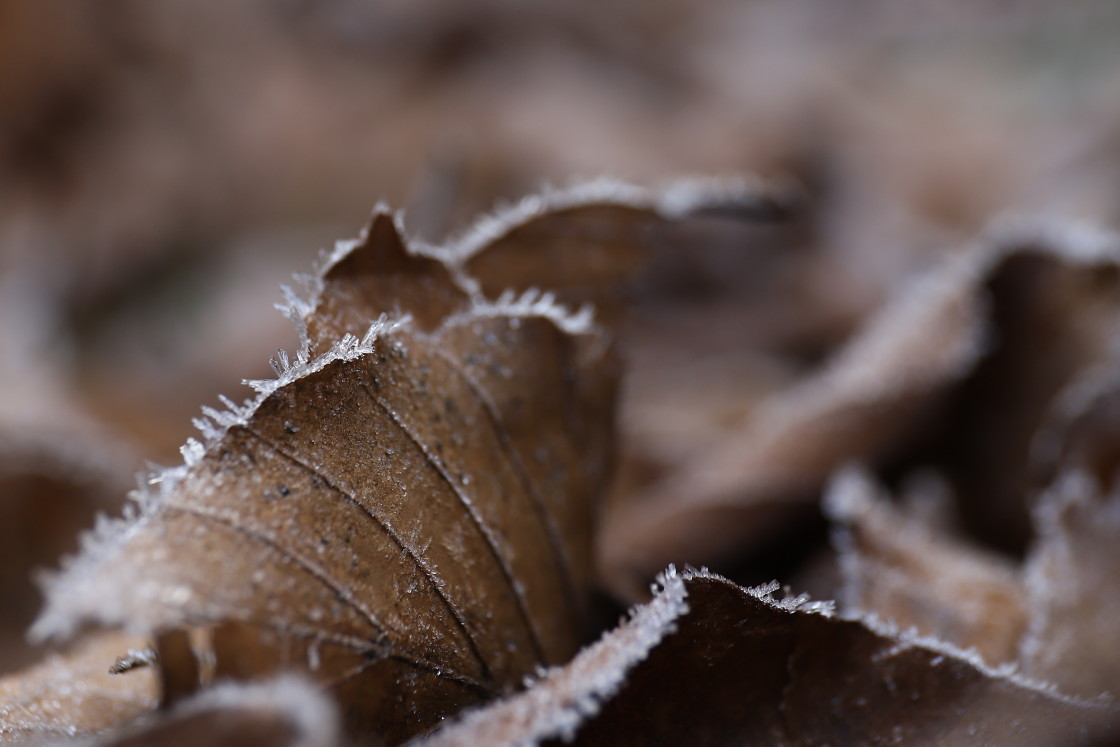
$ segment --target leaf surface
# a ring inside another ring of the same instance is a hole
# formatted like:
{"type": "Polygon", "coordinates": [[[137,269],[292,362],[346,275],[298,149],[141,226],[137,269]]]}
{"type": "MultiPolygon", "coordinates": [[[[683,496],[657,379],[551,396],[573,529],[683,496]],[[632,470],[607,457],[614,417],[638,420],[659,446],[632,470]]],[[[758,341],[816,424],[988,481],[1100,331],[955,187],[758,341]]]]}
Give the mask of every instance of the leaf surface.
{"type": "Polygon", "coordinates": [[[669,571],[651,602],[635,608],[630,619],[583,651],[570,665],[550,671],[527,692],[466,715],[420,743],[429,747],[472,744],[525,745],[566,742],[584,745],[630,743],[758,744],[1030,744],[1084,744],[1108,731],[1112,712],[1104,706],[1059,696],[1035,683],[989,667],[953,647],[893,631],[867,621],[830,617],[825,607],[800,598],[774,599],[775,585],[747,590],[710,573],[690,571],[678,576],[669,571]]]}

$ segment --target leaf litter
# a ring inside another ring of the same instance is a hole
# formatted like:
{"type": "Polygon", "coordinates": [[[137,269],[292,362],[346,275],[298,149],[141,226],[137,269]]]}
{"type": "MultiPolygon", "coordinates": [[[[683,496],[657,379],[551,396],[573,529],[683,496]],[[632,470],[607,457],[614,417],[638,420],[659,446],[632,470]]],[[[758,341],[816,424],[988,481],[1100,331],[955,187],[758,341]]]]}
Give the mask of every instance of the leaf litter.
{"type": "MultiPolygon", "coordinates": [[[[97,627],[122,630],[128,639],[12,675],[2,725],[21,736],[84,735],[112,744],[213,733],[284,743],[331,744],[348,737],[399,742],[534,744],[559,739],[589,744],[673,739],[720,743],[1088,743],[1116,725],[1112,659],[1077,660],[1080,637],[1107,638],[1115,574],[1094,568],[1114,545],[1110,504],[1077,481],[1056,481],[1032,511],[1039,536],[1024,565],[982,547],[983,537],[948,529],[961,505],[948,506],[946,523],[924,526],[863,478],[827,506],[839,532],[842,613],[772,584],[747,588],[706,571],[661,574],[652,599],[582,652],[580,646],[599,626],[589,593],[599,583],[631,601],[664,565],[743,553],[767,535],[780,536],[792,510],[812,510],[835,470],[868,461],[887,477],[928,464],[944,473],[947,496],[970,489],[953,459],[924,439],[962,421],[939,416],[992,362],[1019,316],[991,318],[994,273],[1024,251],[1071,269],[1073,288],[1038,307],[1075,327],[1057,367],[1003,409],[1025,407],[1031,424],[1084,368],[1096,364],[1113,315],[1106,268],[1114,263],[1111,239],[1063,228],[994,234],[932,272],[849,336],[825,365],[775,377],[769,397],[752,394],[741,418],[712,430],[717,448],[673,459],[622,438],[623,459],[657,465],[653,481],[611,483],[617,444],[615,405],[627,339],[638,348],[657,336],[652,302],[658,262],[682,246],[682,226],[715,219],[723,232],[744,224],[797,222],[790,191],[740,183],[694,183],[660,192],[601,182],[531,199],[493,215],[442,248],[407,242],[397,216],[380,207],[358,241],[342,243],[283,305],[302,337],[298,350],[274,357],[277,379],[251,382],[257,398],[203,410],[202,437],[183,446],[184,465],[152,473],[121,521],[107,522],[48,585],[48,605],[32,632],[39,638],[67,638],[97,627]],[[59,670],[81,682],[82,698],[55,707],[50,682],[59,670]],[[310,717],[273,704],[312,702],[310,717]],[[133,645],[140,647],[114,674],[107,669],[133,645]],[[295,671],[300,679],[259,683],[295,671]]],[[[1065,443],[1064,421],[1052,419],[1051,442],[1065,443]]],[[[1017,445],[1010,451],[1025,474],[1032,464],[1017,445]]]]}

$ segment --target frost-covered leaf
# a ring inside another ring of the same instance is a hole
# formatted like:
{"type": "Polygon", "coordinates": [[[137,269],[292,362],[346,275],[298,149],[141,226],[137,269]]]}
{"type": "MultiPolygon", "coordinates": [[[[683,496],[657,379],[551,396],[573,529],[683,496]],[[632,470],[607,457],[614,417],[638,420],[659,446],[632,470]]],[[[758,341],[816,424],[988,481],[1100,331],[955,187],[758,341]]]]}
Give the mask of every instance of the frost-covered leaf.
{"type": "Polygon", "coordinates": [[[1086,744],[1107,730],[1112,711],[1102,704],[1071,699],[1003,670],[995,670],[952,646],[887,628],[878,622],[831,617],[828,606],[809,602],[803,597],[775,599],[776,584],[748,590],[704,571],[676,574],[669,570],[650,603],[635,608],[630,619],[579,654],[569,665],[546,672],[527,692],[468,714],[420,743],[427,745],[530,745],[572,740],[575,744],[885,744],[1023,745],[1086,744]]]}
{"type": "Polygon", "coordinates": [[[443,713],[515,685],[538,664],[565,660],[578,643],[582,588],[577,588],[568,558],[589,555],[591,508],[602,481],[602,455],[585,449],[603,442],[611,411],[596,376],[612,376],[609,356],[577,363],[569,336],[547,315],[512,313],[497,307],[453,316],[431,337],[406,320],[376,324],[364,340],[345,340],[322,357],[289,369],[249,407],[210,413],[208,443],[187,448],[188,465],[159,475],[136,520],[101,537],[51,585],[47,610],[38,625],[39,634],[66,634],[85,621],[157,632],[182,626],[210,627],[217,674],[249,675],[284,667],[301,667],[344,694],[344,701],[380,704],[382,735],[395,739],[429,725],[443,713]],[[508,376],[522,383],[526,413],[514,412],[516,433],[505,427],[504,399],[490,391],[508,376]],[[540,436],[532,425],[553,426],[558,418],[531,419],[535,401],[563,412],[563,431],[540,436]],[[541,466],[562,466],[561,474],[542,472],[541,466]]]}
{"type": "Polygon", "coordinates": [[[1060,692],[1090,698],[1120,692],[1120,660],[1113,654],[1117,617],[1120,613],[1120,553],[1116,550],[1120,529],[1120,502],[1115,491],[1105,495],[1087,473],[1070,471],[1039,498],[1033,513],[1034,541],[1022,565],[995,555],[975,544],[904,515],[899,508],[891,504],[867,476],[848,471],[835,480],[825,501],[829,515],[844,526],[839,536],[843,600],[848,612],[871,615],[963,648],[974,648],[987,663],[1013,666],[1024,675],[1053,684],[1060,692]]]}
{"type": "MultiPolygon", "coordinates": [[[[347,333],[355,333],[383,314],[409,311],[422,329],[432,330],[447,314],[462,307],[469,295],[497,300],[507,293],[518,297],[535,290],[544,290],[568,308],[577,309],[594,302],[597,320],[615,321],[620,314],[623,291],[660,244],[670,243],[679,222],[719,215],[749,223],[778,221],[791,213],[796,193],[787,187],[738,180],[680,180],[660,189],[647,189],[614,180],[600,180],[534,195],[478,219],[470,228],[440,247],[416,243],[406,246],[400,224],[387,209],[380,207],[358,241],[339,242],[319,277],[306,279],[312,294],[306,301],[289,290],[288,310],[299,327],[303,324],[318,353],[347,333]]],[[[687,254],[693,247],[681,246],[678,253],[687,254]]]]}
{"type": "Polygon", "coordinates": [[[822,487],[834,470],[852,461],[893,469],[932,466],[943,471],[956,497],[966,529],[999,547],[1021,551],[1029,530],[1026,496],[1031,493],[1031,442],[1059,392],[1089,367],[1108,360],[1120,310],[1117,269],[1120,243],[1111,235],[1072,224],[1014,221],[995,225],[984,237],[899,293],[895,301],[886,304],[855,338],[823,367],[770,391],[716,441],[608,512],[598,553],[614,589],[633,599],[656,570],[668,562],[714,563],[745,554],[800,516],[813,512],[822,487]]]}
{"type": "Polygon", "coordinates": [[[991,665],[1017,662],[1020,642],[1028,621],[1027,599],[1017,564],[951,535],[936,525],[903,513],[866,474],[852,470],[836,477],[826,495],[826,512],[844,528],[837,535],[843,586],[840,593],[846,614],[872,614],[902,629],[914,629],[921,635],[936,638],[963,649],[973,648],[991,665]]]}
{"type": "Polygon", "coordinates": [[[1029,497],[1056,477],[1035,463],[1039,448],[1045,453],[1047,423],[1066,390],[1094,369],[1112,359],[1120,313],[1120,236],[1079,224],[1019,219],[995,224],[985,239],[989,257],[975,280],[975,292],[988,298],[991,329],[985,354],[976,368],[944,404],[938,427],[927,434],[927,444],[906,458],[913,463],[936,465],[949,478],[966,530],[998,548],[1017,553],[1024,552],[1031,531],[1029,497]]]}
{"type": "Polygon", "coordinates": [[[80,641],[70,650],[62,654],[53,654],[30,668],[0,679],[0,741],[34,740],[38,741],[103,731],[127,722],[153,709],[158,701],[158,685],[154,672],[148,668],[139,668],[120,674],[114,674],[109,671],[119,659],[128,655],[131,650],[143,650],[147,644],[147,638],[125,633],[103,633],[80,641]]]}
{"type": "Polygon", "coordinates": [[[971,369],[980,354],[984,328],[981,303],[969,283],[976,271],[975,258],[956,259],[898,296],[828,365],[770,396],[750,411],[720,441],[607,514],[598,549],[605,574],[615,590],[634,599],[652,575],[669,561],[715,562],[758,542],[796,517],[812,510],[819,491],[833,471],[849,461],[882,458],[897,451],[924,421],[942,394],[971,369]]]}
{"type": "MultiPolygon", "coordinates": [[[[459,264],[486,254],[486,247],[435,249],[406,246],[394,217],[380,209],[360,240],[340,244],[310,285],[308,300],[289,291],[287,309],[303,336],[300,350],[276,357],[277,380],[248,382],[260,393],[253,401],[210,409],[197,422],[204,439],[184,446],[185,465],[154,474],[140,493],[138,515],[102,532],[49,586],[48,605],[34,630],[39,637],[67,635],[88,624],[149,632],[157,641],[163,700],[169,704],[221,678],[248,679],[289,669],[302,670],[335,693],[351,732],[394,742],[423,731],[458,709],[512,690],[539,667],[568,660],[584,635],[591,574],[593,514],[609,475],[617,366],[610,333],[593,322],[590,309],[572,314],[549,294],[531,290],[487,298],[459,264]]],[[[587,193],[570,217],[577,229],[585,212],[622,211],[629,222],[665,223],[676,203],[641,206],[630,192],[587,193]]],[[[544,221],[559,242],[579,255],[562,282],[573,285],[603,237],[583,236],[567,244],[548,204],[507,218],[508,239],[544,221]]],[[[704,209],[706,197],[693,195],[684,212],[704,209]]],[[[589,288],[614,283],[587,270],[589,288]]],[[[551,252],[534,259],[544,281],[551,252]]],[[[718,189],[710,195],[724,209],[731,203],[718,189]]]]}
{"type": "MultiPolygon", "coordinates": [[[[677,257],[695,257],[701,250],[697,243],[718,244],[710,236],[706,243],[683,238],[676,224],[703,223],[704,219],[721,218],[748,225],[788,221],[802,196],[789,185],[726,179],[680,180],[656,191],[605,179],[564,190],[556,190],[530,197],[479,222],[448,247],[448,259],[472,280],[467,282],[486,296],[495,297],[506,291],[522,292],[545,284],[563,302],[574,307],[593,302],[598,318],[613,321],[618,317],[624,289],[665,244],[670,245],[677,257]]],[[[747,254],[748,247],[734,245],[732,252],[747,254]]],[[[742,238],[732,233],[732,241],[742,238]]]]}

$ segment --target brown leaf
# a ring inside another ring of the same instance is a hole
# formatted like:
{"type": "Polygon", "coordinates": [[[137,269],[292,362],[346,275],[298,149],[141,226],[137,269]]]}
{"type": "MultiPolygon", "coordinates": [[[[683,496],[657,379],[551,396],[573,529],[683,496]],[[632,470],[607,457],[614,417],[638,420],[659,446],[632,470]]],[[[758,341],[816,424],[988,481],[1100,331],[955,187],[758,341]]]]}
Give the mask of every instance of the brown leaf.
{"type": "Polygon", "coordinates": [[[422,329],[430,331],[448,314],[463,307],[470,295],[496,300],[507,292],[517,296],[544,287],[565,306],[574,309],[593,302],[599,321],[617,322],[625,290],[659,245],[671,243],[680,255],[685,242],[673,240],[677,222],[723,216],[748,224],[784,220],[794,209],[798,194],[787,186],[714,179],[676,182],[656,191],[612,180],[602,180],[524,198],[521,202],[479,219],[466,231],[439,247],[416,243],[406,247],[402,229],[385,207],[377,208],[373,220],[356,242],[339,242],[319,277],[308,279],[312,297],[305,302],[289,290],[289,314],[321,353],[344,334],[362,330],[382,314],[409,311],[422,329]]]}
{"type": "Polygon", "coordinates": [[[1108,341],[1120,311],[1116,246],[1109,236],[1066,224],[1013,222],[999,225],[960,255],[953,256],[882,308],[861,333],[823,367],[765,396],[712,446],[693,455],[606,513],[597,552],[611,587],[628,599],[641,598],[647,580],[667,562],[716,563],[743,556],[801,517],[813,515],[821,489],[831,474],[846,463],[858,462],[900,473],[931,465],[947,476],[967,530],[1000,548],[1021,551],[1029,528],[1026,497],[1031,491],[1031,441],[1060,392],[1085,369],[1108,359],[1108,341]]]}
{"type": "Polygon", "coordinates": [[[720,227],[726,230],[730,222],[740,227],[787,221],[797,212],[802,195],[790,185],[739,180],[681,180],[659,190],[648,190],[608,179],[527,198],[517,206],[478,223],[448,248],[449,261],[461,268],[477,290],[492,299],[506,291],[523,292],[546,283],[562,303],[574,307],[592,302],[600,319],[614,323],[620,316],[624,290],[634,285],[636,274],[656,272],[659,267],[648,268],[658,251],[668,245],[677,268],[696,258],[704,247],[726,242],[737,255],[748,254],[741,235],[699,237],[706,219],[725,218],[720,227]]]}
{"type": "Polygon", "coordinates": [[[529,691],[469,714],[421,742],[424,746],[539,744],[561,739],[579,744],[657,743],[730,744],[1021,744],[1025,745],[1084,744],[1100,733],[1114,713],[1100,705],[1067,698],[1004,670],[994,670],[952,647],[855,619],[831,618],[827,607],[800,598],[777,600],[771,596],[777,584],[747,590],[710,573],[692,571],[677,575],[670,570],[652,601],[633,610],[632,617],[563,667],[549,671],[529,691]]]}
{"type": "Polygon", "coordinates": [[[936,465],[950,481],[966,530],[997,548],[1019,554],[1025,551],[1031,527],[1028,497],[1045,487],[1057,474],[1047,474],[1032,454],[1040,431],[1044,431],[1064,392],[1089,370],[1109,360],[1120,309],[1120,249],[1111,235],[1074,224],[1034,221],[1018,221],[994,226],[987,240],[992,248],[989,261],[976,280],[976,293],[987,297],[992,328],[987,352],[971,374],[945,403],[938,428],[927,435],[927,443],[906,457],[907,463],[936,465]]]}
{"type": "Polygon", "coordinates": [[[829,364],[766,399],[747,413],[721,441],[606,514],[598,548],[600,563],[612,589],[631,599],[640,597],[648,578],[669,561],[704,563],[724,560],[814,509],[819,490],[835,469],[852,460],[884,459],[912,436],[947,389],[969,370],[978,357],[984,327],[980,305],[969,282],[976,269],[976,257],[951,262],[891,303],[829,364]]]}
{"type": "Polygon", "coordinates": [[[1035,539],[1022,567],[964,540],[903,516],[864,475],[849,472],[837,477],[826,499],[828,514],[846,526],[840,537],[845,604],[850,613],[869,614],[963,648],[974,648],[988,664],[1009,664],[1028,677],[1054,684],[1061,692],[1089,698],[1120,691],[1120,662],[1114,654],[1115,621],[1120,613],[1117,590],[1120,562],[1115,540],[1120,530],[1120,500],[1115,492],[1106,497],[1087,474],[1069,471],[1040,498],[1033,514],[1035,539]]]}
{"type": "MultiPolygon", "coordinates": [[[[406,246],[391,215],[380,210],[360,241],[340,244],[311,286],[310,301],[289,293],[289,313],[306,334],[294,362],[279,354],[277,381],[249,382],[261,393],[254,401],[206,412],[198,424],[207,442],[184,446],[185,465],[152,476],[137,517],[104,533],[53,582],[37,635],[65,635],[86,624],[150,631],[157,638],[165,705],[218,678],[246,679],[295,668],[334,691],[352,733],[396,742],[429,728],[446,715],[519,686],[539,666],[564,662],[577,650],[587,617],[594,511],[608,480],[617,367],[609,335],[590,321],[590,310],[572,315],[547,295],[531,290],[487,300],[451,261],[464,247],[421,250],[406,246]]],[[[511,236],[551,217],[550,212],[525,211],[508,219],[511,236]]],[[[629,206],[630,194],[613,197],[639,220],[664,221],[653,209],[629,206]]],[[[607,195],[592,195],[573,218],[611,208],[607,195]]],[[[706,198],[694,194],[690,206],[701,210],[706,198]]]]}
{"type": "MultiPolygon", "coordinates": [[[[207,626],[230,620],[271,632],[259,656],[239,665],[249,675],[276,650],[295,652],[287,665],[304,666],[327,684],[342,688],[359,676],[374,689],[363,697],[390,702],[395,681],[403,679],[401,712],[385,728],[424,728],[442,708],[473,701],[519,681],[540,662],[557,662],[571,655],[578,641],[576,588],[557,543],[579,541],[559,534],[557,527],[588,521],[594,495],[585,464],[575,463],[563,481],[567,515],[551,515],[518,467],[539,443],[510,443],[492,399],[462,363],[471,355],[491,359],[487,335],[512,345],[504,354],[535,368],[542,359],[571,378],[564,403],[573,419],[567,438],[581,435],[610,410],[601,403],[580,401],[582,372],[575,369],[564,333],[546,316],[512,313],[508,310],[454,317],[432,338],[405,322],[377,324],[365,340],[338,344],[325,356],[288,371],[248,409],[217,414],[210,446],[188,456],[190,466],[166,473],[135,526],[104,540],[55,583],[40,631],[62,632],[84,619],[157,631],[182,625],[207,626]],[[423,722],[410,721],[427,708],[423,722]]],[[[582,442],[569,441],[569,454],[582,456],[582,442]]],[[[220,627],[214,647],[224,671],[220,627]]],[[[535,391],[534,402],[558,393],[535,391]]]]}
{"type": "Polygon", "coordinates": [[[872,614],[902,629],[913,628],[921,635],[942,640],[961,649],[975,649],[982,659],[991,665],[1018,662],[1020,640],[1028,623],[1026,592],[1016,564],[908,515],[895,507],[864,472],[848,471],[836,476],[825,497],[827,514],[844,527],[836,538],[844,586],[841,593],[846,614],[872,614]]]}
{"type": "Polygon", "coordinates": [[[110,674],[110,667],[131,649],[143,649],[147,643],[146,638],[126,633],[107,633],[87,638],[62,655],[54,654],[30,668],[0,679],[0,738],[8,741],[24,738],[54,738],[99,732],[129,721],[153,709],[158,701],[158,687],[153,670],[142,668],[120,674],[110,674]]]}

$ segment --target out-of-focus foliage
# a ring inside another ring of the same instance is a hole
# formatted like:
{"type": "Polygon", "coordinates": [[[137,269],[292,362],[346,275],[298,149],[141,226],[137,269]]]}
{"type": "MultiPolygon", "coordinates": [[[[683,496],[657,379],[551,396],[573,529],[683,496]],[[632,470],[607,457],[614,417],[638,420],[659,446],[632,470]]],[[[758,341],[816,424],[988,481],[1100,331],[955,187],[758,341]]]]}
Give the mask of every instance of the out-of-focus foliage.
{"type": "MultiPolygon", "coordinates": [[[[552,0],[537,4],[272,0],[78,4],[64,0],[0,0],[0,622],[0,670],[10,672],[39,657],[20,640],[38,605],[31,572],[79,549],[75,532],[101,511],[119,512],[131,475],[148,461],[175,462],[200,404],[269,374],[268,357],[299,345],[290,324],[272,310],[279,285],[337,236],[351,235],[379,199],[404,208],[409,245],[451,245],[480,211],[548,185],[603,173],[650,185],[682,172],[774,176],[789,207],[775,223],[692,223],[611,234],[610,223],[549,214],[506,243],[479,222],[474,237],[493,251],[460,261],[485,295],[552,287],[572,307],[591,301],[626,360],[612,448],[616,474],[596,542],[603,594],[591,631],[611,630],[620,602],[638,601],[666,563],[711,563],[739,584],[781,580],[840,602],[844,614],[877,616],[1058,685],[1064,694],[1090,698],[1118,682],[1113,657],[1090,654],[1077,641],[1108,638],[1115,605],[1117,264],[1115,238],[1067,220],[1120,224],[1120,8],[1103,1],[985,5],[964,2],[607,0],[589,8],[552,0]],[[520,266],[526,244],[578,260],[542,274],[537,257],[520,266]],[[850,461],[872,474],[832,482],[850,461]],[[1010,211],[1032,220],[991,223],[1010,211]]],[[[312,715],[269,712],[246,690],[230,721],[328,744],[336,738],[329,705],[312,715]]],[[[3,683],[9,707],[46,702],[60,667],[89,668],[100,638],[3,683]]],[[[312,338],[324,347],[366,323],[360,282],[340,294],[312,338]]],[[[206,694],[116,736],[126,740],[228,715],[206,694]]],[[[115,702],[127,716],[149,709],[156,695],[149,681],[115,702]]],[[[450,308],[416,302],[413,319],[428,332],[450,308]]],[[[721,629],[701,645],[749,650],[721,629]]],[[[607,734],[625,720],[590,723],[588,734],[607,734]]],[[[689,579],[701,597],[725,582],[689,579]]],[[[706,611],[687,621],[712,633],[706,611]]],[[[961,663],[983,688],[997,685],[961,663]]]]}

